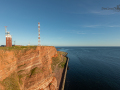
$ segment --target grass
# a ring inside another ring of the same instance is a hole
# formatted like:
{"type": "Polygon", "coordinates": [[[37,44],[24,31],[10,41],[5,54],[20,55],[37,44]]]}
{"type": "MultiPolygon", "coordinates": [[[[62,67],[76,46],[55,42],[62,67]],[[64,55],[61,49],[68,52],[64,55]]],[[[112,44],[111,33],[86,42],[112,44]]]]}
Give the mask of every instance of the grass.
{"type": "Polygon", "coordinates": [[[23,84],[21,78],[25,76],[21,75],[18,75],[19,79],[19,83],[22,85],[23,84]]]}
{"type": "Polygon", "coordinates": [[[42,73],[43,72],[40,68],[36,67],[34,68],[27,74],[19,74],[25,70],[21,70],[17,72],[18,74],[19,82],[21,86],[23,83],[21,79],[22,78],[27,76],[27,78],[29,78],[33,75],[37,74],[38,73],[42,73]]]}
{"type": "Polygon", "coordinates": [[[52,62],[51,67],[53,71],[54,71],[56,64],[57,64],[61,61],[61,57],[59,52],[57,57],[53,57],[52,60],[52,62]]]}
{"type": "Polygon", "coordinates": [[[58,56],[57,57],[53,57],[52,60],[52,62],[51,66],[53,73],[56,65],[57,64],[62,60],[61,54],[63,57],[64,55],[63,60],[58,66],[61,68],[65,68],[64,67],[66,63],[67,58],[65,56],[68,54],[66,52],[58,51],[58,56]]]}
{"type": "Polygon", "coordinates": [[[21,70],[16,73],[20,73],[24,71],[25,70],[21,70]]]}
{"type": "Polygon", "coordinates": [[[64,68],[64,67],[66,64],[67,58],[65,57],[63,57],[63,61],[57,66],[64,68]]]}
{"type": "Polygon", "coordinates": [[[49,84],[52,85],[52,83],[49,84]]]}
{"type": "Polygon", "coordinates": [[[66,56],[67,54],[67,52],[59,51],[60,55],[66,56]]]}
{"type": "Polygon", "coordinates": [[[25,77],[26,75],[29,79],[32,75],[34,75],[38,73],[42,73],[43,72],[40,68],[36,67],[34,68],[27,74],[19,74],[25,70],[21,70],[16,73],[18,73],[19,83],[22,85],[23,84],[21,78],[25,77]]]}
{"type": "Polygon", "coordinates": [[[28,76],[25,74],[20,74],[19,76],[18,74],[19,82],[21,85],[23,84],[21,78],[26,77],[24,76],[28,76]]]}
{"type": "Polygon", "coordinates": [[[42,73],[43,72],[40,68],[36,67],[34,68],[30,71],[30,78],[33,74],[34,75],[38,73],[42,73]]]}
{"type": "Polygon", "coordinates": [[[8,77],[4,79],[1,83],[1,84],[5,86],[5,90],[20,90],[20,87],[19,87],[17,74],[15,72],[13,73],[8,77]]]}
{"type": "MultiPolygon", "coordinates": [[[[11,47],[0,47],[0,50],[7,51],[14,51],[15,52],[15,56],[17,56],[19,51],[20,50],[21,50],[21,54],[27,53],[25,52],[31,49],[35,50],[37,46],[13,46],[11,47]]],[[[3,58],[1,54],[0,56],[2,58],[3,58]]]]}
{"type": "Polygon", "coordinates": [[[0,50],[8,50],[9,51],[13,50],[17,50],[30,49],[36,49],[37,46],[14,46],[10,47],[0,47],[0,50]]]}
{"type": "Polygon", "coordinates": [[[19,68],[25,65],[25,64],[21,65],[17,67],[19,68]]]}

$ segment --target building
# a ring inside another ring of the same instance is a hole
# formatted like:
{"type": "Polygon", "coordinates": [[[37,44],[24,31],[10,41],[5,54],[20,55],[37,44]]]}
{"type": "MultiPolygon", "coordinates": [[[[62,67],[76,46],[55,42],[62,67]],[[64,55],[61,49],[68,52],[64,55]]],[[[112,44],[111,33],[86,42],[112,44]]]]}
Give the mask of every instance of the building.
{"type": "Polygon", "coordinates": [[[6,35],[5,34],[6,38],[6,47],[12,47],[12,37],[8,31],[6,35]]]}
{"type": "Polygon", "coordinates": [[[1,45],[0,47],[6,47],[6,45],[1,45]]]}
{"type": "Polygon", "coordinates": [[[29,47],[30,45],[30,41],[28,45],[29,47]]]}

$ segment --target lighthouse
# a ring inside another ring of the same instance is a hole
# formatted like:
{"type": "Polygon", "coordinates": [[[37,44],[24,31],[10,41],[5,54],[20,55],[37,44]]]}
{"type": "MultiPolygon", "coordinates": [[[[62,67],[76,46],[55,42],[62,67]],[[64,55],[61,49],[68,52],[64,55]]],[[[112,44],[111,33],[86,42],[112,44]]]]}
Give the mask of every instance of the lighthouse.
{"type": "Polygon", "coordinates": [[[9,32],[7,32],[6,39],[6,47],[12,47],[12,37],[9,32]]]}
{"type": "Polygon", "coordinates": [[[10,32],[7,32],[7,26],[5,26],[5,32],[6,36],[5,34],[6,40],[6,47],[12,47],[12,35],[11,37],[10,32]]]}

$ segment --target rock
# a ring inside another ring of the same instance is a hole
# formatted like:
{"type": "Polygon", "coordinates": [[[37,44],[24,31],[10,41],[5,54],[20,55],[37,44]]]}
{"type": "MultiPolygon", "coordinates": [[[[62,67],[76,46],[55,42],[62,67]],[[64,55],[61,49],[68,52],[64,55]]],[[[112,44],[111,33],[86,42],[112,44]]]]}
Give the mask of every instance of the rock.
{"type": "MultiPolygon", "coordinates": [[[[56,90],[57,85],[57,81],[55,77],[52,79],[49,80],[53,80],[48,82],[47,83],[47,78],[51,76],[49,75],[52,75],[51,62],[52,64],[52,57],[58,56],[57,55],[57,51],[55,47],[51,46],[39,46],[35,49],[30,49],[24,52],[22,50],[14,51],[6,51],[0,50],[0,81],[2,81],[6,78],[10,76],[13,72],[16,72],[18,76],[18,82],[20,86],[20,89],[27,90],[35,90],[33,89],[40,90],[56,90]],[[39,86],[43,81],[44,83],[42,85],[45,83],[46,84],[45,87],[40,89],[39,86]],[[54,83],[50,86],[49,86],[51,81],[51,83],[54,83]]],[[[1,84],[0,86],[0,90],[4,90],[4,88],[1,84]]]]}

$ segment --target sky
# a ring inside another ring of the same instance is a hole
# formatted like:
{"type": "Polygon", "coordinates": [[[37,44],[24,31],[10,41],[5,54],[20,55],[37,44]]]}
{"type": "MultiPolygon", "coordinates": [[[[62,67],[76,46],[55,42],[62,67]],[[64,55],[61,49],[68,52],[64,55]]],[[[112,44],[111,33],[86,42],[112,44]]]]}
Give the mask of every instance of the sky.
{"type": "Polygon", "coordinates": [[[14,45],[14,40],[16,45],[28,45],[30,42],[30,45],[38,45],[38,22],[40,22],[40,41],[41,45],[54,46],[120,46],[120,4],[120,0],[0,0],[0,45],[4,45],[6,44],[5,31],[5,27],[3,26],[7,26],[7,31],[9,31],[12,36],[12,42],[14,45]],[[117,8],[117,4],[118,6],[119,8],[117,8]]]}

